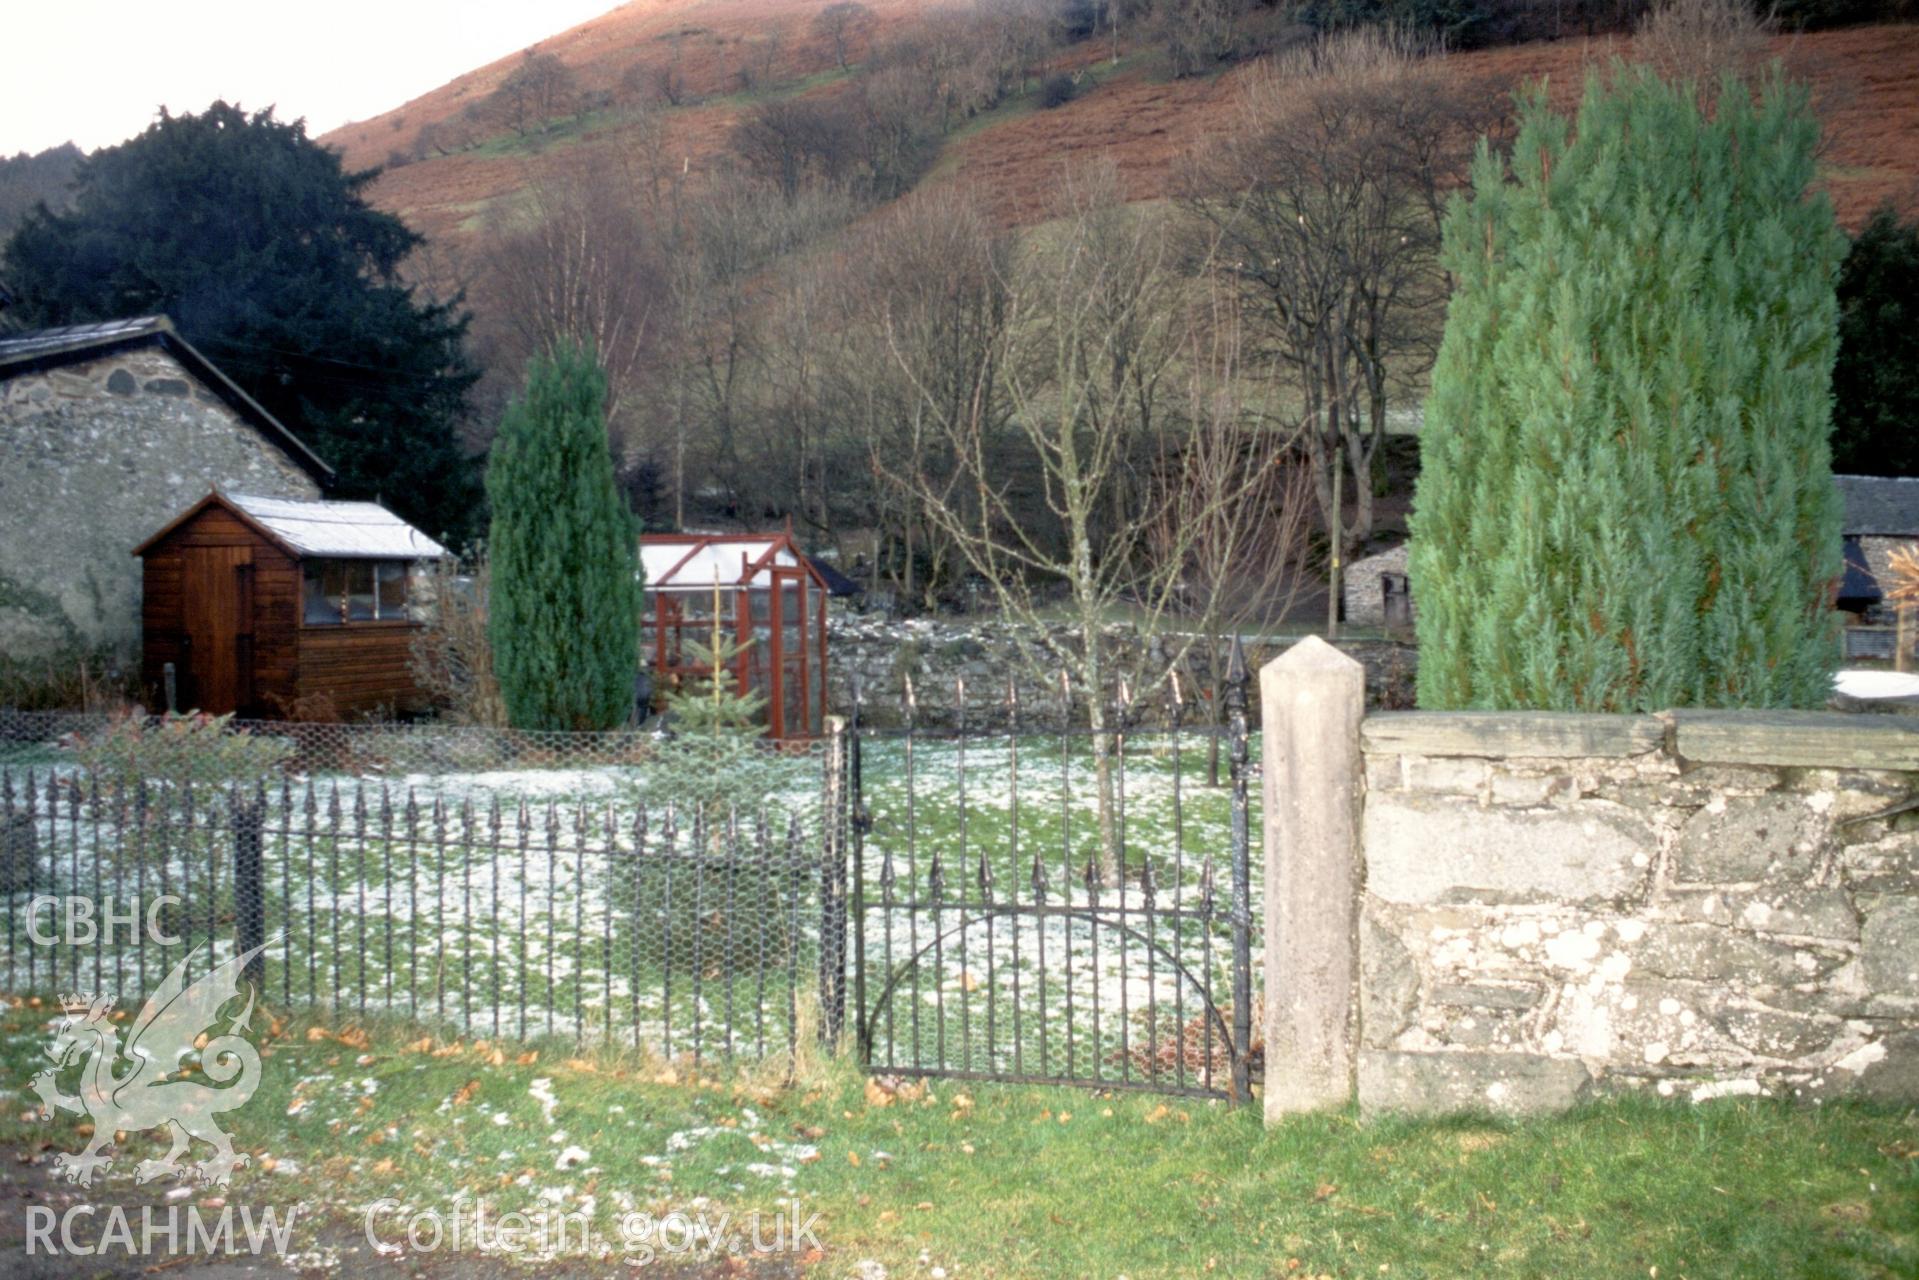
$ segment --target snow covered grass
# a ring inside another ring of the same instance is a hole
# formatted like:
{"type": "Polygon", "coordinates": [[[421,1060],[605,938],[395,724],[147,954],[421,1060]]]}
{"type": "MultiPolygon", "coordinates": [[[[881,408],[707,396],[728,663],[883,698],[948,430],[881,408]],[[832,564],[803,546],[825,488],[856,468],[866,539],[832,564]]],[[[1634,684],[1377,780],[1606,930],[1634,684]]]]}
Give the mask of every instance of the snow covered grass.
{"type": "MultiPolygon", "coordinates": [[[[400,1249],[395,1272],[459,1270],[448,1257],[407,1256],[405,1221],[419,1210],[538,1216],[580,1215],[614,1257],[627,1213],[766,1219],[796,1204],[822,1249],[760,1263],[803,1275],[982,1276],[1385,1276],[1773,1276],[1891,1277],[1919,1270],[1919,1130],[1909,1109],[1792,1106],[1746,1097],[1695,1105],[1629,1097],[1549,1118],[1361,1119],[1339,1111],[1262,1128],[1258,1108],[1069,1089],[866,1080],[840,1062],[819,1063],[790,1088],[615,1054],[435,1038],[417,1030],[336,1022],[280,1022],[266,1039],[260,1092],[223,1120],[252,1159],[226,1193],[175,1187],[195,1200],[300,1206],[303,1233],[331,1220],[357,1244],[368,1208],[389,1199],[404,1207],[376,1214],[376,1235],[400,1249]]],[[[11,1179],[81,1146],[80,1116],[26,1119],[27,1094],[15,1092],[0,1111],[11,1179]]],[[[0,1083],[18,1090],[37,1068],[50,1008],[17,1004],[0,1011],[0,1083]]],[[[105,1194],[165,1195],[129,1185],[135,1160],[161,1151],[154,1135],[134,1134],[115,1149],[105,1194]]],[[[734,1274],[734,1264],[693,1254],[693,1274],[734,1274]]]]}
{"type": "MultiPolygon", "coordinates": [[[[1223,1022],[1230,1026],[1233,888],[1230,786],[1206,786],[1206,739],[1158,734],[1133,736],[1113,766],[1112,848],[1105,857],[1097,770],[1089,738],[1043,736],[966,742],[885,740],[866,746],[865,796],[874,824],[864,843],[865,920],[876,1064],[1183,1085],[1224,1084],[1204,1072],[1224,1066],[1223,1022]]],[[[1249,859],[1248,920],[1258,918],[1258,859],[1249,859]]],[[[1255,781],[1249,805],[1249,845],[1261,840],[1255,781]]]]}

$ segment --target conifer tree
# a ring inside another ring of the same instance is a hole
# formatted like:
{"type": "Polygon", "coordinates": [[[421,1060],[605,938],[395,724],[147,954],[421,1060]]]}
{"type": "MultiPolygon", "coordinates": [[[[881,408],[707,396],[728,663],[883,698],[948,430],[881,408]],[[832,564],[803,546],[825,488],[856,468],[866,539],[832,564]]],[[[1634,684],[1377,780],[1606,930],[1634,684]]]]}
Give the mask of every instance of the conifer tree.
{"type": "Polygon", "coordinates": [[[1421,706],[1641,710],[1678,706],[1804,706],[1824,703],[1836,657],[1827,590],[1839,567],[1839,518],[1828,448],[1835,323],[1834,284],[1844,245],[1825,195],[1811,192],[1818,130],[1803,91],[1773,72],[1757,101],[1738,81],[1723,81],[1710,117],[1693,86],[1668,84],[1646,69],[1615,68],[1609,83],[1590,77],[1576,121],[1552,112],[1541,89],[1524,98],[1509,168],[1482,142],[1473,173],[1473,199],[1456,201],[1447,218],[1443,256],[1457,283],[1427,405],[1410,565],[1419,612],[1421,706]]]}
{"type": "Polygon", "coordinates": [[[707,737],[726,734],[757,737],[765,730],[759,719],[767,701],[763,694],[740,688],[733,670],[746,647],[716,628],[712,644],[688,638],[683,648],[693,665],[713,668],[713,676],[692,679],[665,694],[664,701],[678,732],[707,737]]]}
{"type": "Polygon", "coordinates": [[[592,354],[565,344],[531,363],[525,392],[508,407],[492,450],[486,483],[492,514],[489,548],[492,577],[489,623],[495,668],[510,723],[520,729],[603,729],[619,725],[631,713],[637,667],[641,585],[636,553],[636,524],[620,496],[608,450],[605,420],[606,378],[592,354]]]}

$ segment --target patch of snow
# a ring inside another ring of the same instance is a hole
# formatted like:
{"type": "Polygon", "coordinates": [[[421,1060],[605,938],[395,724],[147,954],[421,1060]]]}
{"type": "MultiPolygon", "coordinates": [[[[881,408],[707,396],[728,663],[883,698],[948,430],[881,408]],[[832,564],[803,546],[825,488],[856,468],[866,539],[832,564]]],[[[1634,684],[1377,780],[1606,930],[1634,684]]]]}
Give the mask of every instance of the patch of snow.
{"type": "Polygon", "coordinates": [[[529,1087],[529,1095],[541,1104],[543,1120],[547,1123],[552,1122],[558,1100],[552,1091],[552,1082],[550,1078],[541,1077],[533,1080],[529,1087]]]}
{"type": "Polygon", "coordinates": [[[1706,1083],[1695,1087],[1690,1094],[1692,1102],[1701,1103],[1719,1098],[1741,1096],[1758,1096],[1763,1092],[1757,1079],[1746,1078],[1706,1083]]]}
{"type": "Polygon", "coordinates": [[[1851,669],[1838,672],[1834,681],[1835,689],[1842,695],[1863,699],[1875,699],[1919,697],[1919,674],[1879,670],[1851,669]]]}

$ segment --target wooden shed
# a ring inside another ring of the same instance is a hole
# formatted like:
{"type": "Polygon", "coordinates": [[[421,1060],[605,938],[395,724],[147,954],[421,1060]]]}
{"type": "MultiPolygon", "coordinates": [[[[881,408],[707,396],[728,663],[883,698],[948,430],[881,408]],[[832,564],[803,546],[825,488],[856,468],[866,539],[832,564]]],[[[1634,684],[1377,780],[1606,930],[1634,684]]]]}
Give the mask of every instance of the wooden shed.
{"type": "Polygon", "coordinates": [[[739,535],[644,535],[640,540],[646,596],[641,653],[651,656],[657,690],[674,687],[684,679],[709,677],[711,670],[688,651],[688,640],[710,647],[709,637],[716,625],[740,647],[732,671],[737,687],[764,695],[769,736],[777,740],[807,739],[822,734],[827,710],[826,678],[828,662],[826,612],[829,585],[788,533],[739,535]]]}
{"type": "Polygon", "coordinates": [[[143,563],[143,677],[154,705],[161,705],[167,663],[173,664],[178,706],[218,714],[237,712],[245,719],[331,712],[344,716],[415,709],[420,698],[410,668],[416,577],[422,562],[444,557],[445,549],[376,503],[253,497],[214,491],[135,548],[143,563]]]}

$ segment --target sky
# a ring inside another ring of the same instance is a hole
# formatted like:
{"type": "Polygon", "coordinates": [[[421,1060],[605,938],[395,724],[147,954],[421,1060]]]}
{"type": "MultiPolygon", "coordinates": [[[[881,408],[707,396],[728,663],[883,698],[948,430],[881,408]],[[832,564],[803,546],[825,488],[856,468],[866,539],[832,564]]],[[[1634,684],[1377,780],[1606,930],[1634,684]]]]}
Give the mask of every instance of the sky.
{"type": "Polygon", "coordinates": [[[471,70],[617,7],[620,0],[336,0],[296,5],[283,0],[181,0],[165,5],[133,0],[4,0],[0,39],[0,156],[37,151],[71,140],[90,151],[142,132],[163,104],[176,114],[202,110],[217,97],[253,109],[276,104],[279,119],[307,118],[311,136],[379,114],[471,70]]]}

